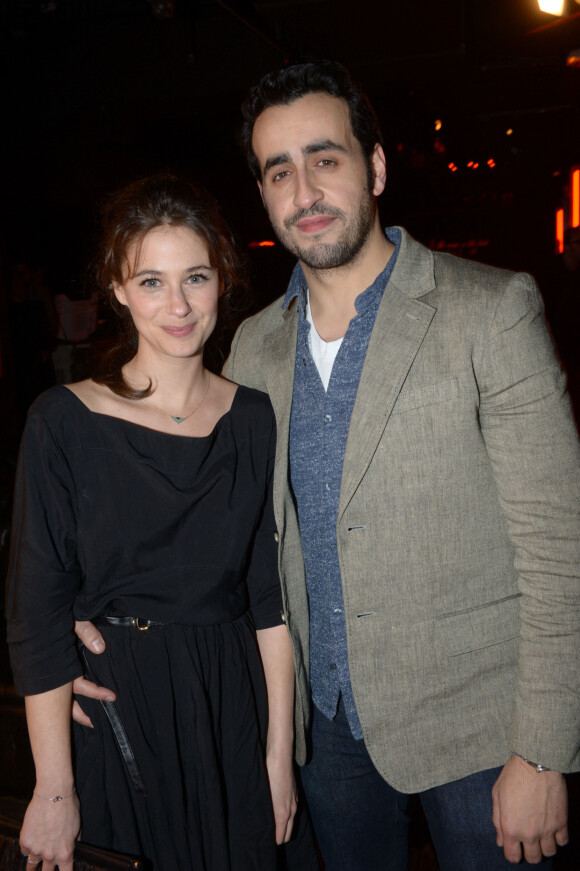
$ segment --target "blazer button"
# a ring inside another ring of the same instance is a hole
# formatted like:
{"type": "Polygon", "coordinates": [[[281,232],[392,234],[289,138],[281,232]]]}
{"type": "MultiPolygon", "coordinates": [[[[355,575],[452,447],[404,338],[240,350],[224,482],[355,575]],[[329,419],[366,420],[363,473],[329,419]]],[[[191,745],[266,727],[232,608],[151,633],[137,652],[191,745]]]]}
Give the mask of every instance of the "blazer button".
{"type": "Polygon", "coordinates": [[[274,535],[274,539],[277,544],[279,541],[279,536],[278,532],[275,532],[274,535]]]}

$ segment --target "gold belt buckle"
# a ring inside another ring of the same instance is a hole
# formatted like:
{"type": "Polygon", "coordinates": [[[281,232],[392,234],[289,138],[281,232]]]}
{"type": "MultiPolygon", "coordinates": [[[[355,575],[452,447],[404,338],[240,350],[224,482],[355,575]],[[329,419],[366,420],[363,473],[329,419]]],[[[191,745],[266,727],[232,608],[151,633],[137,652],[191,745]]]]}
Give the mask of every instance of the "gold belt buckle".
{"type": "Polygon", "coordinates": [[[141,624],[141,618],[132,618],[132,624],[137,630],[141,631],[145,631],[149,630],[150,626],[150,620],[143,621],[143,624],[141,624]]]}

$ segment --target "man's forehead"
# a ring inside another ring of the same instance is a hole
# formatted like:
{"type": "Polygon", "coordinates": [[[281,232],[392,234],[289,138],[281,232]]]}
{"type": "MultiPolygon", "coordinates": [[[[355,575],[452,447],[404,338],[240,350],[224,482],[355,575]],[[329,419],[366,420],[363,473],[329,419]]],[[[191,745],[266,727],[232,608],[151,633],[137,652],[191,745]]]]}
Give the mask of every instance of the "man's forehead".
{"type": "Polygon", "coordinates": [[[327,140],[346,146],[351,144],[353,138],[348,105],[344,99],[317,92],[299,98],[291,103],[268,107],[256,119],[253,130],[252,143],[254,151],[261,165],[275,153],[285,153],[304,152],[310,144],[327,140]]]}

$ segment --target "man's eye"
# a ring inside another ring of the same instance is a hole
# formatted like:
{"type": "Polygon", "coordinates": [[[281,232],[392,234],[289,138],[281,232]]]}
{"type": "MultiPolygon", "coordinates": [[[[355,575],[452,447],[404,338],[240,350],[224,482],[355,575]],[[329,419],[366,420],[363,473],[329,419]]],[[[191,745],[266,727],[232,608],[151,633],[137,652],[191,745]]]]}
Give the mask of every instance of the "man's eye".
{"type": "Polygon", "coordinates": [[[287,170],[283,170],[278,172],[272,177],[273,182],[279,181],[288,176],[289,175],[289,171],[287,170]]]}
{"type": "Polygon", "coordinates": [[[331,159],[325,158],[324,158],[319,161],[317,165],[325,167],[329,166],[333,166],[335,165],[335,161],[331,159]]]}

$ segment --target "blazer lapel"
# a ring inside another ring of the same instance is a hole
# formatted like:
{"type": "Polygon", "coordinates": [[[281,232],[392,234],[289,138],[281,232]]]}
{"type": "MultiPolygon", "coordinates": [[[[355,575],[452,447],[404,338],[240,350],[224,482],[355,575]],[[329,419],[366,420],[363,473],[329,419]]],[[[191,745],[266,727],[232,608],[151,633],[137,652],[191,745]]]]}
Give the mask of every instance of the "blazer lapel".
{"type": "Polygon", "coordinates": [[[431,306],[413,297],[426,293],[434,287],[432,254],[404,233],[396,265],[381,302],[369,344],[351,420],[345,453],[338,515],[340,519],[367,469],[375,452],[405,379],[430,325],[436,310],[431,306]]]}

